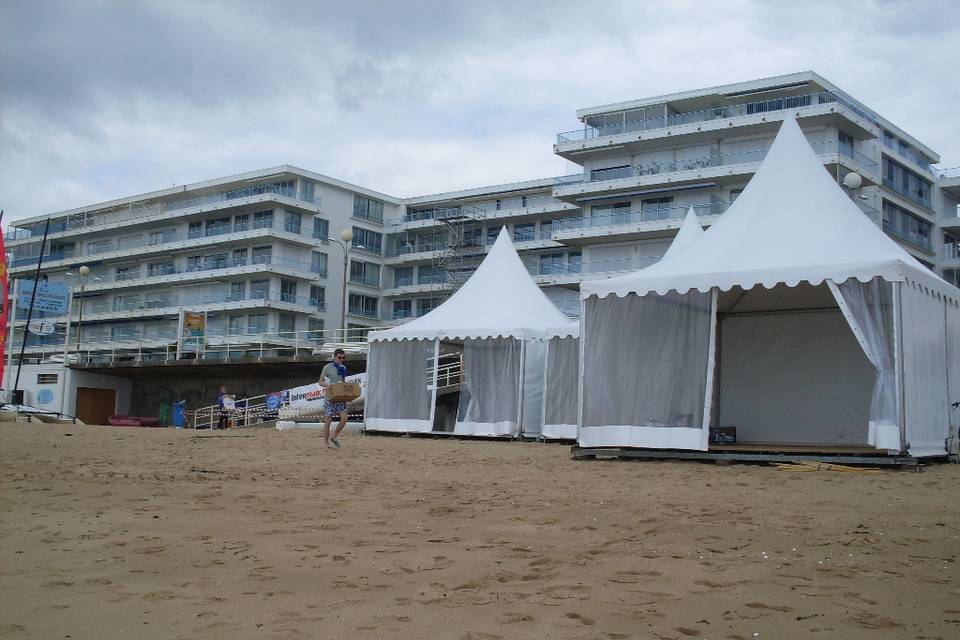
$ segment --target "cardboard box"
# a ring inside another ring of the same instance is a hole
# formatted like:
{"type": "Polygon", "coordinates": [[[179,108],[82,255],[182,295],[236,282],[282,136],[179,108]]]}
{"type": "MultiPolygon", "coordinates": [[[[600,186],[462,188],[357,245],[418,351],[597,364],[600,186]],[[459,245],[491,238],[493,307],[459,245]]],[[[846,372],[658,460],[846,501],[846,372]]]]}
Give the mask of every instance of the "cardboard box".
{"type": "Polygon", "coordinates": [[[327,389],[326,398],[332,402],[349,402],[359,397],[361,392],[359,384],[353,383],[334,383],[327,389]]]}
{"type": "Polygon", "coordinates": [[[709,430],[709,444],[736,444],[736,427],[732,426],[725,427],[711,427],[709,430]]]}

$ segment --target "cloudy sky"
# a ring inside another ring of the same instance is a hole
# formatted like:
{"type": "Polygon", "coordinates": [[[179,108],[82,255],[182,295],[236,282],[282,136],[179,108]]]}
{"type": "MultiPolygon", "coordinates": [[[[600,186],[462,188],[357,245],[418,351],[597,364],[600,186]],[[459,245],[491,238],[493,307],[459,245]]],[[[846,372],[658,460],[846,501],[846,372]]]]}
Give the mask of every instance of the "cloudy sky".
{"type": "Polygon", "coordinates": [[[402,197],[566,173],[569,168],[551,152],[556,132],[577,128],[576,108],[810,69],[815,70],[940,153],[943,167],[960,165],[960,87],[956,76],[960,50],[960,1],[749,2],[543,1],[353,1],[0,0],[0,204],[9,219],[63,210],[150,190],[288,163],[402,197]]]}

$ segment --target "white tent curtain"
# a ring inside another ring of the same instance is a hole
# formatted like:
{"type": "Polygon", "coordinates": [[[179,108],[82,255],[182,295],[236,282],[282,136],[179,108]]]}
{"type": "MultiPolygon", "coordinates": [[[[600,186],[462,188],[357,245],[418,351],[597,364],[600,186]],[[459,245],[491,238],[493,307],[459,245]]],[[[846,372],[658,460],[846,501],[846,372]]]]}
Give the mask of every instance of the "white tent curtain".
{"type": "Polygon", "coordinates": [[[464,381],[461,386],[458,415],[454,430],[455,434],[486,436],[517,435],[519,426],[521,390],[521,342],[512,338],[464,340],[464,381]]]}
{"type": "Polygon", "coordinates": [[[544,422],[542,434],[545,438],[558,439],[575,439],[577,427],[579,365],[579,340],[575,337],[553,337],[548,343],[548,353],[546,363],[546,376],[544,396],[544,422]]]}
{"type": "Polygon", "coordinates": [[[908,280],[900,283],[902,328],[904,414],[909,454],[917,456],[944,455],[945,451],[945,440],[949,433],[949,422],[947,378],[947,303],[942,296],[914,281],[908,280]]]}
{"type": "Polygon", "coordinates": [[[524,436],[537,437],[541,435],[542,427],[544,391],[545,362],[547,350],[547,342],[542,340],[528,340],[523,343],[524,355],[523,360],[524,372],[523,395],[523,406],[521,424],[521,430],[524,436]]]}
{"type": "Polygon", "coordinates": [[[369,342],[368,383],[365,404],[365,425],[374,430],[410,432],[428,432],[432,430],[434,398],[433,385],[433,365],[432,361],[436,348],[436,340],[397,340],[369,342]]]}
{"type": "MultiPolygon", "coordinates": [[[[948,403],[960,402],[960,306],[949,300],[946,304],[947,357],[948,393],[948,403]]],[[[951,405],[948,409],[951,418],[950,422],[953,434],[957,434],[958,422],[960,418],[960,409],[953,409],[951,405]]]]}
{"type": "Polygon", "coordinates": [[[868,359],[875,369],[876,373],[871,402],[867,444],[883,449],[900,450],[900,439],[899,416],[894,351],[893,284],[878,277],[864,283],[853,277],[842,283],[831,283],[831,289],[849,325],[868,359]]]}
{"type": "Polygon", "coordinates": [[[711,321],[711,294],[692,291],[681,295],[672,291],[663,295],[590,297],[586,299],[582,335],[584,353],[582,379],[582,420],[578,440],[582,446],[625,446],[700,449],[707,448],[702,426],[711,321]]]}

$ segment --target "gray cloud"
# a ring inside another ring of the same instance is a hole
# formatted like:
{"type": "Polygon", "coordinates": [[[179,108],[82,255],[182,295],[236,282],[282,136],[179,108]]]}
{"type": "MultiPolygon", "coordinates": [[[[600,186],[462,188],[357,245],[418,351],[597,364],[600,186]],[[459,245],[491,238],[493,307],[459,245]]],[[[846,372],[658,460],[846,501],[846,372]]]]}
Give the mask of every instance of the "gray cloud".
{"type": "Polygon", "coordinates": [[[397,195],[413,195],[563,173],[568,169],[550,152],[555,132],[576,128],[576,108],[807,69],[816,70],[942,154],[945,165],[960,164],[960,91],[949,74],[960,54],[960,4],[953,2],[810,2],[791,4],[746,1],[643,3],[609,0],[599,5],[579,2],[206,2],[8,1],[0,3],[0,182],[8,216],[36,215],[163,187],[283,163],[295,164],[397,195]]]}

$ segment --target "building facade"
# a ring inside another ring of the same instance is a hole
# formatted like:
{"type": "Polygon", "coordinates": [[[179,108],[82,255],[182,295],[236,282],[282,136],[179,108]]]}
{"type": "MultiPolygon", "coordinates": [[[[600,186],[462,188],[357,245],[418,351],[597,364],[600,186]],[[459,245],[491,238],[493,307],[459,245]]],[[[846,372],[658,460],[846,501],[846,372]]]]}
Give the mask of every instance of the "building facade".
{"type": "MultiPolygon", "coordinates": [[[[735,200],[759,166],[784,117],[795,117],[824,165],[866,215],[920,261],[955,284],[960,283],[960,170],[938,171],[938,154],[812,71],[578,110],[579,128],[557,135],[553,151],[575,168],[565,176],[402,199],[287,166],[157,192],[52,215],[43,271],[50,279],[80,286],[76,273],[81,264],[92,269],[83,286],[83,346],[100,354],[121,344],[167,346],[177,335],[180,310],[207,313],[210,357],[256,352],[256,336],[269,336],[267,349],[280,354],[291,341],[319,341],[321,332],[342,328],[344,246],[335,246],[342,230],[349,229],[345,325],[359,334],[366,328],[397,324],[428,313],[463,282],[478,265],[501,228],[506,226],[531,274],[563,311],[577,315],[579,282],[648,266],[663,256],[688,209],[693,208],[705,226],[715,223],[735,200]]],[[[39,252],[45,216],[15,222],[8,237],[12,278],[31,277],[39,252]]],[[[62,334],[41,339],[31,336],[27,346],[36,352],[64,342],[62,334]]],[[[12,344],[19,342],[24,323],[21,311],[12,344]]]]}

